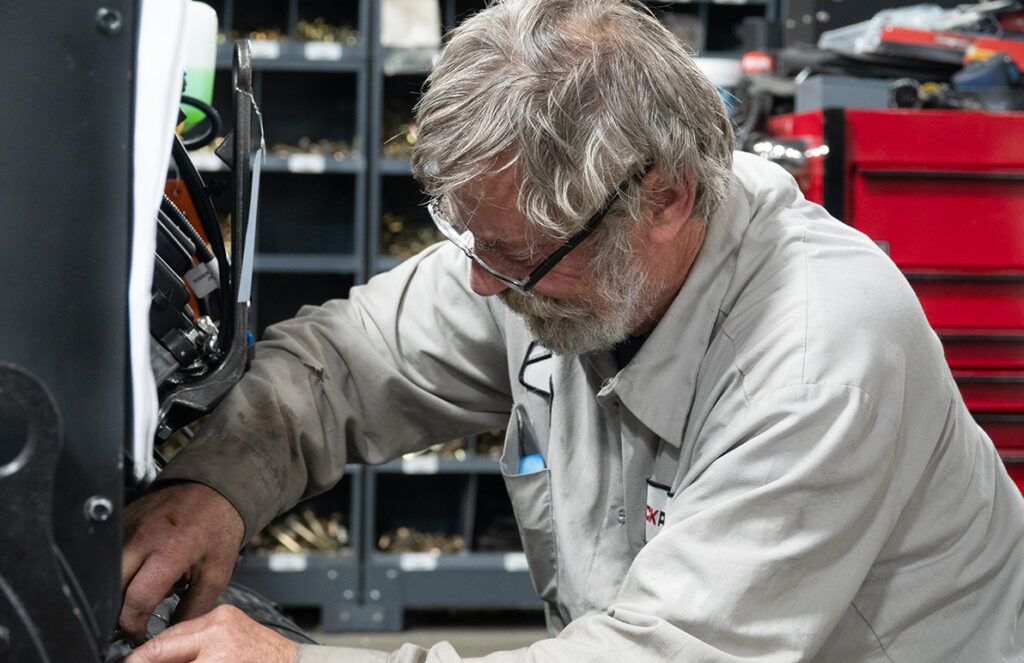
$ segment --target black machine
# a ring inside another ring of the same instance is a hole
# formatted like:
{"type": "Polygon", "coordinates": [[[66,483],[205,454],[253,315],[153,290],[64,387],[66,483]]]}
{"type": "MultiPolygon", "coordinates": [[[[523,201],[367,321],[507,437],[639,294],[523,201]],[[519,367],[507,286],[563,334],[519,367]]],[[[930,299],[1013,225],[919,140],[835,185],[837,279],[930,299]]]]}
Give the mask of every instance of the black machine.
{"type": "MultiPolygon", "coordinates": [[[[5,157],[0,162],[0,321],[0,660],[16,663],[115,663],[130,650],[115,629],[120,607],[121,513],[127,498],[146,487],[137,468],[160,465],[159,453],[141,459],[133,450],[133,405],[129,353],[128,285],[132,251],[134,82],[140,5],[132,0],[113,0],[102,3],[21,3],[0,6],[0,38],[14,56],[0,62],[0,98],[6,110],[0,132],[5,157]]],[[[234,126],[216,151],[231,170],[222,198],[228,209],[215,210],[209,187],[193,166],[187,150],[217,134],[220,119],[207,107],[206,136],[175,141],[169,168],[180,180],[195,211],[188,215],[166,196],[156,213],[156,249],[149,315],[151,365],[159,397],[158,442],[210,410],[244,373],[247,341],[249,247],[255,219],[254,159],[262,132],[253,124],[252,69],[247,42],[238,42],[233,52],[234,126]],[[218,212],[231,215],[230,250],[220,230],[218,212]]],[[[235,586],[221,598],[301,643],[310,641],[260,597],[235,586]]],[[[175,597],[161,605],[150,624],[154,633],[167,624],[175,597]]]]}

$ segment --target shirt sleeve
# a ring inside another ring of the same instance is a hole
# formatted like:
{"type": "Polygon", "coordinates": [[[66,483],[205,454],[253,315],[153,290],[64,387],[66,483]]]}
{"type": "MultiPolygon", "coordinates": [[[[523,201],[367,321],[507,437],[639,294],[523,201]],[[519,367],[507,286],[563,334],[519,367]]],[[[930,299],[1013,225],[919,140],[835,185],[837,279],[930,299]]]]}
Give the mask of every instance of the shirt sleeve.
{"type": "MultiPolygon", "coordinates": [[[[871,399],[855,387],[807,385],[782,388],[733,417],[704,444],[715,456],[693,476],[688,475],[668,503],[666,525],[636,556],[615,602],[605,612],[574,619],[557,637],[541,640],[527,648],[464,660],[445,642],[426,650],[408,645],[385,660],[389,663],[552,663],[568,661],[723,662],[812,660],[850,605],[895,524],[903,498],[895,449],[898,437],[893,423],[884,419],[871,399]]],[[[341,663],[349,658],[332,658],[331,647],[305,647],[299,663],[341,663]]]]}
{"type": "Polygon", "coordinates": [[[330,488],[341,478],[346,462],[381,463],[438,442],[504,426],[512,403],[502,329],[490,304],[469,289],[464,256],[440,244],[350,292],[349,298],[302,309],[296,318],[274,325],[256,345],[248,372],[206,421],[193,442],[167,466],[159,481],[186,480],[201,482],[223,494],[243,516],[247,537],[299,500],[330,488]]]}

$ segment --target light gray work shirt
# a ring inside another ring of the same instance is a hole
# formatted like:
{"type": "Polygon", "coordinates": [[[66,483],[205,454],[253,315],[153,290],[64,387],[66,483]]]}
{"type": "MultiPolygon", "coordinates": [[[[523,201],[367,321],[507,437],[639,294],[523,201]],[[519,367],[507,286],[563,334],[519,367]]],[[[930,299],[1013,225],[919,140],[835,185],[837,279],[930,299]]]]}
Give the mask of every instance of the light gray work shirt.
{"type": "MultiPolygon", "coordinates": [[[[535,586],[547,605],[551,637],[523,649],[474,659],[490,663],[553,662],[991,662],[1024,660],[1024,503],[987,437],[969,415],[915,295],[896,267],[870,240],[803,199],[792,177],[774,165],[737,153],[729,200],[709,222],[704,246],[674,303],[632,360],[620,371],[612,353],[553,357],[536,347],[519,319],[494,298],[482,298],[469,290],[469,262],[453,245],[437,245],[350,293],[269,329],[247,373],[189,448],[172,463],[163,478],[193,479],[213,486],[236,505],[250,534],[300,499],[337,482],[346,462],[381,463],[438,442],[509,424],[502,466],[535,586]],[[542,449],[547,469],[518,476],[519,437],[527,428],[542,449]]],[[[452,662],[464,660],[444,642],[428,650],[409,645],[394,653],[303,646],[299,662],[452,662]]]]}

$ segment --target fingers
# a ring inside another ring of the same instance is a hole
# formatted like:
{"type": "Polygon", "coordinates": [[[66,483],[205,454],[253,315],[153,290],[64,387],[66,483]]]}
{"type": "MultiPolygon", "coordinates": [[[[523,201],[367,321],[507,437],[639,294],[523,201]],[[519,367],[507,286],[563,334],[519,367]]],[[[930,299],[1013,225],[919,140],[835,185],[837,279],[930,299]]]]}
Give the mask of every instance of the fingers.
{"type": "Polygon", "coordinates": [[[158,554],[148,556],[126,588],[124,595],[124,602],[119,620],[121,626],[129,636],[130,640],[135,643],[141,642],[145,637],[147,624],[156,606],[169,592],[174,582],[187,571],[187,567],[174,563],[158,554]]]}
{"type": "Polygon", "coordinates": [[[230,567],[225,574],[222,569],[207,566],[202,568],[192,576],[187,593],[183,594],[174,616],[175,621],[189,620],[209,612],[215,605],[218,598],[230,580],[231,571],[230,567]]]}
{"type": "Polygon", "coordinates": [[[201,617],[177,624],[133,652],[125,663],[256,663],[295,663],[299,645],[264,627],[257,624],[233,606],[221,606],[201,617]]]}
{"type": "Polygon", "coordinates": [[[119,622],[133,641],[138,642],[144,638],[146,625],[154,608],[169,592],[174,584],[183,577],[189,580],[190,586],[177,613],[186,618],[199,615],[213,607],[219,594],[228,583],[244,531],[244,523],[230,502],[214,490],[203,485],[185,483],[163,488],[132,503],[125,511],[126,543],[124,547],[121,578],[125,599],[119,622]]]}
{"type": "Polygon", "coordinates": [[[198,620],[194,620],[173,626],[157,637],[150,640],[136,650],[127,658],[125,663],[189,663],[198,659],[204,646],[204,637],[203,630],[205,625],[198,620]]]}

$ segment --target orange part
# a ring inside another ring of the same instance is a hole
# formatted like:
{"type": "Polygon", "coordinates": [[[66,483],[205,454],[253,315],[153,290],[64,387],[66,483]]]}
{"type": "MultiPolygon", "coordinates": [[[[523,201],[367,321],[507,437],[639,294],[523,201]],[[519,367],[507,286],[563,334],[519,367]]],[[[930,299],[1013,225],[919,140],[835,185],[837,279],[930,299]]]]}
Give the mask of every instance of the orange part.
{"type": "MultiPolygon", "coordinates": [[[[201,225],[198,221],[198,214],[183,180],[167,179],[165,185],[165,193],[170,199],[185,215],[190,224],[199,234],[203,241],[208,243],[208,239],[201,225]]],[[[197,298],[186,280],[186,285],[189,289],[190,295],[190,306],[193,312],[193,318],[198,320],[198,305],[197,298]]]]}

